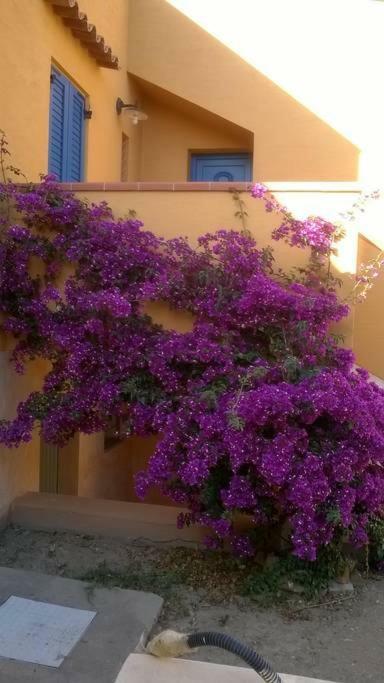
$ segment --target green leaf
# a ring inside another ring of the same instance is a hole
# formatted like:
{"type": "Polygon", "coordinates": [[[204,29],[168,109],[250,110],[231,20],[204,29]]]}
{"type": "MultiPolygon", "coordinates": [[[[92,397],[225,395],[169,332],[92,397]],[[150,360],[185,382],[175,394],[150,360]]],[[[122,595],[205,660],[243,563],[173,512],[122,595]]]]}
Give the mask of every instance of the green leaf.
{"type": "Polygon", "coordinates": [[[149,372],[142,371],[127,378],[121,385],[121,397],[126,401],[130,403],[137,402],[147,405],[153,405],[163,398],[164,393],[160,386],[149,372]]]}
{"type": "Polygon", "coordinates": [[[341,522],[340,510],[336,507],[332,507],[334,508],[331,508],[327,511],[326,516],[327,521],[332,523],[337,524],[341,522]]]}
{"type": "Polygon", "coordinates": [[[252,351],[244,352],[240,352],[236,354],[235,359],[237,361],[240,363],[249,364],[253,362],[258,356],[258,355],[255,351],[251,350],[252,351]]]}
{"type": "Polygon", "coordinates": [[[228,414],[228,422],[230,426],[238,431],[243,431],[245,424],[243,419],[239,417],[236,413],[232,412],[231,412],[229,413],[228,414]]]}
{"type": "Polygon", "coordinates": [[[294,356],[290,355],[286,357],[283,363],[283,369],[285,377],[290,381],[294,381],[298,379],[301,368],[301,364],[298,358],[294,356]]]}

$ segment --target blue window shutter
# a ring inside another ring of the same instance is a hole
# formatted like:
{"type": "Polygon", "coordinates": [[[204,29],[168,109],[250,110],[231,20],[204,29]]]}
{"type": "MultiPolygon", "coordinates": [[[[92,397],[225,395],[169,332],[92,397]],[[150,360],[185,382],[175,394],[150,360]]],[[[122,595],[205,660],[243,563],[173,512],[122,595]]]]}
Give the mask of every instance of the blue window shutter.
{"type": "Polygon", "coordinates": [[[68,109],[69,107],[69,128],[68,143],[67,166],[67,176],[70,181],[77,182],[83,180],[83,160],[84,138],[84,111],[85,105],[84,98],[81,93],[70,84],[68,109]]]}
{"type": "Polygon", "coordinates": [[[54,173],[59,181],[75,182],[83,179],[84,133],[84,117],[85,101],[84,97],[63,74],[52,68],[51,81],[50,114],[49,149],[49,161],[48,165],[49,173],[54,173]]]}
{"type": "Polygon", "coordinates": [[[53,69],[51,76],[50,111],[49,150],[49,160],[48,167],[49,173],[55,174],[58,180],[63,180],[64,174],[66,147],[66,87],[65,81],[61,74],[53,69]]]}

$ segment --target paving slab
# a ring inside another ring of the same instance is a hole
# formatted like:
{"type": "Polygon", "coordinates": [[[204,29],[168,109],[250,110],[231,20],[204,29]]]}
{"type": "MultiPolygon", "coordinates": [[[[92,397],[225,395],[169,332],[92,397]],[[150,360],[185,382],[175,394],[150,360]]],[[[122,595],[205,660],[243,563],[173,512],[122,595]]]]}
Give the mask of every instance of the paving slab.
{"type": "MultiPolygon", "coordinates": [[[[131,654],[127,659],[120,672],[115,683],[232,683],[263,683],[261,678],[252,670],[248,668],[220,665],[203,662],[178,659],[163,659],[141,654],[131,654]]],[[[283,683],[331,683],[333,682],[311,678],[291,675],[281,674],[283,683]]]]}
{"type": "Polygon", "coordinates": [[[96,588],[80,581],[36,573],[29,571],[0,567],[0,606],[12,596],[96,613],[90,624],[77,643],[58,668],[0,657],[0,681],[11,683],[113,683],[129,653],[134,651],[144,634],[148,634],[159,616],[163,601],[160,597],[154,594],[128,590],[96,588]]]}

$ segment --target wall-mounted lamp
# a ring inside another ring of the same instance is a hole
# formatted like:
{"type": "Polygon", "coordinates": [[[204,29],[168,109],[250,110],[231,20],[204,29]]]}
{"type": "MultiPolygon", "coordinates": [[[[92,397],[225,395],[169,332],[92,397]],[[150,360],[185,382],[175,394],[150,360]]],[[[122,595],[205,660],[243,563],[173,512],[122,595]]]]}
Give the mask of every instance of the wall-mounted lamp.
{"type": "Polygon", "coordinates": [[[137,124],[139,120],[144,120],[148,119],[147,114],[140,110],[137,103],[133,104],[125,104],[120,97],[116,102],[116,111],[119,116],[124,108],[128,113],[129,118],[131,118],[134,125],[138,125],[137,124]]]}

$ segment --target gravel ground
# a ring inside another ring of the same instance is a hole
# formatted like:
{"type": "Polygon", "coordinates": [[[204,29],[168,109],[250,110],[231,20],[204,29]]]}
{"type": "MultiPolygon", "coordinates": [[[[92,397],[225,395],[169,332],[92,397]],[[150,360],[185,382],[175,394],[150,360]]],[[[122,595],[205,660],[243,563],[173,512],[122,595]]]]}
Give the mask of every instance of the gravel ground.
{"type": "MultiPolygon", "coordinates": [[[[273,607],[263,608],[249,598],[238,595],[238,588],[246,572],[242,566],[234,571],[228,570],[228,562],[196,550],[174,548],[160,544],[151,544],[139,539],[129,544],[116,540],[69,533],[57,533],[30,531],[11,526],[0,535],[0,565],[83,579],[100,583],[153,591],[163,595],[166,604],[156,630],[171,628],[186,632],[198,629],[212,629],[230,633],[258,649],[280,671],[329,679],[338,683],[381,683],[384,679],[384,580],[359,578],[353,594],[326,596],[320,600],[306,603],[299,594],[273,607]]],[[[229,654],[207,649],[198,651],[192,658],[220,663],[239,664],[229,654]]]]}

